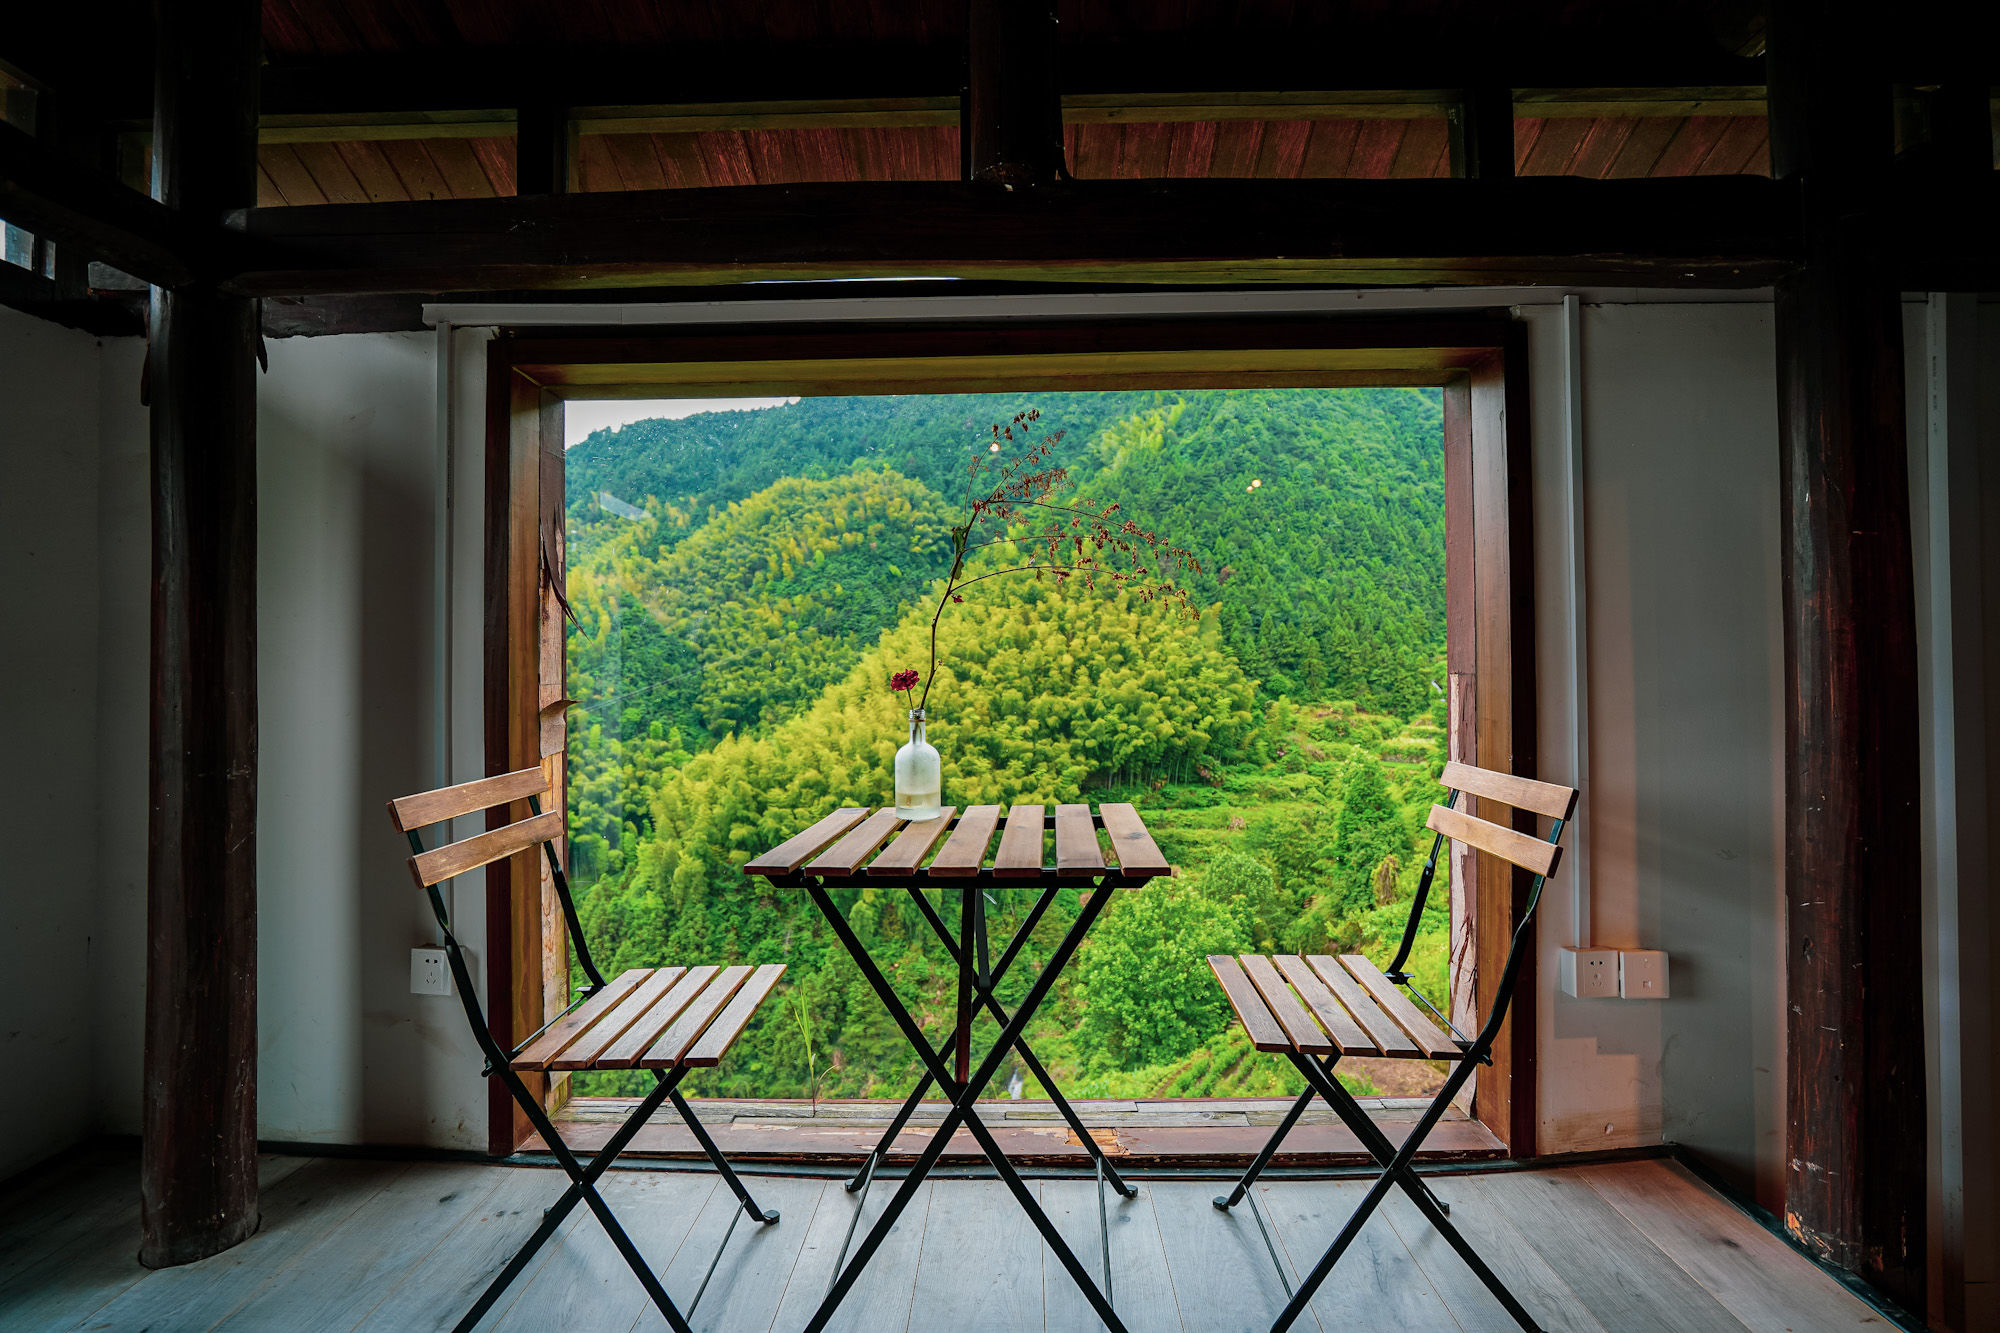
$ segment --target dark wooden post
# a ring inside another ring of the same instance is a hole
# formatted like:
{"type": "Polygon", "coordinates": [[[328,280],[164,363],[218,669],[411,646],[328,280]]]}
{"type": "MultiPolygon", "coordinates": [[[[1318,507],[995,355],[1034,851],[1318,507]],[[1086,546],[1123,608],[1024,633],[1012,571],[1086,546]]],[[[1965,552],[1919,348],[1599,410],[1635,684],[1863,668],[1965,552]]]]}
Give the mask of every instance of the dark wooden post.
{"type": "MultiPolygon", "coordinates": [[[[143,1099],[142,1262],[155,1268],[198,1260],[248,1238],[258,1225],[256,1147],[256,857],[257,769],[255,303],[200,282],[176,291],[153,291],[149,372],[152,410],[153,551],[147,1008],[143,1099]]],[[[157,4],[158,54],[154,143],[154,193],[190,218],[219,222],[225,210],[255,204],[256,102],[260,6],[256,0],[186,4],[157,4]]]]}
{"type": "Polygon", "coordinates": [[[1787,769],[1788,1126],[1785,1224],[1816,1255],[1868,1279],[1914,1312],[1925,1303],[1925,1110],[1917,668],[1899,292],[1878,250],[1872,211],[1885,195],[1892,154],[1890,88],[1886,72],[1871,67],[1871,25],[1827,7],[1780,1],[1772,16],[1769,74],[1773,163],[1776,174],[1801,181],[1805,262],[1776,286],[1776,321],[1782,461],[1787,769]]]}
{"type": "Polygon", "coordinates": [[[1057,180],[1062,166],[1063,125],[1055,71],[1056,16],[1047,0],[972,0],[969,9],[969,74],[967,104],[962,118],[968,178],[1016,188],[1057,180]]]}
{"type": "Polygon", "coordinates": [[[1509,179],[1515,175],[1514,120],[1511,88],[1485,87],[1465,90],[1448,110],[1449,150],[1452,175],[1469,179],[1509,179]]]}
{"type": "Polygon", "coordinates": [[[576,153],[576,133],[567,108],[543,102],[525,105],[517,111],[516,161],[516,190],[519,195],[543,195],[569,193],[574,189],[577,168],[576,153]]]}

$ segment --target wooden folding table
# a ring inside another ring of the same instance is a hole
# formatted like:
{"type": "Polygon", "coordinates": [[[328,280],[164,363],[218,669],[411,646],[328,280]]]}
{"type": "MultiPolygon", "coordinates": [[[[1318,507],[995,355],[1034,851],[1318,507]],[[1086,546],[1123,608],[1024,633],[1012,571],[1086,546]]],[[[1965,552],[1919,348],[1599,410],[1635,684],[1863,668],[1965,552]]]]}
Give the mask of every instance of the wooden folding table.
{"type": "Polygon", "coordinates": [[[1137,1192],[1120,1178],[1024,1038],[1025,1029],[1115,889],[1136,888],[1170,869],[1133,806],[1112,802],[1093,811],[1088,805],[1015,805],[1005,811],[995,805],[946,809],[930,821],[904,822],[890,808],[844,807],[747,863],[744,873],[807,891],[919,1056],[926,1072],[847,1189],[858,1193],[856,1220],[878,1166],[933,1082],[947,1093],[951,1108],[848,1263],[844,1240],[831,1285],[807,1329],[815,1333],[823,1327],[963,1123],[1108,1328],[1124,1333],[1111,1301],[1104,1185],[1129,1198],[1137,1192]],[[1011,1050],[1017,1051],[1094,1161],[1099,1187],[1103,1284],[1100,1288],[1067,1245],[982,1122],[974,1104],[1011,1050]],[[831,889],[904,886],[957,965],[957,1007],[948,1048],[934,1048],[834,903],[831,889]],[[1089,887],[1082,909],[1017,1009],[1009,1015],[994,991],[1063,887],[1089,887]],[[990,960],[985,917],[986,892],[1011,888],[1040,888],[1036,904],[997,960],[990,960]],[[971,1023],[982,1009],[1001,1025],[1001,1035],[974,1068],[971,1047],[971,1023]],[[926,889],[957,889],[961,923],[954,939],[926,889]],[[997,831],[1000,839],[990,864],[986,857],[997,831]],[[1055,857],[1046,857],[1052,831],[1055,857]]]}

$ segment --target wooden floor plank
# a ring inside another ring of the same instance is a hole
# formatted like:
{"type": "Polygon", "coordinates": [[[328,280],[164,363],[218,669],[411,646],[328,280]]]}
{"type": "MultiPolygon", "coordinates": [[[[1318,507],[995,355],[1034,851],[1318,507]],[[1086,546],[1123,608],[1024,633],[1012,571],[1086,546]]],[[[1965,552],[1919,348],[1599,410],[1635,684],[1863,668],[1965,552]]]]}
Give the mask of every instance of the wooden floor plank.
{"type": "MultiPolygon", "coordinates": [[[[517,1289],[518,1296],[487,1326],[510,1333],[629,1333],[651,1306],[650,1298],[595,1216],[585,1216],[557,1242],[550,1242],[548,1259],[517,1289]]],[[[656,1275],[668,1270],[710,1194],[719,1187],[719,1178],[709,1174],[611,1171],[600,1180],[598,1189],[656,1275]]],[[[679,1305],[686,1299],[669,1291],[679,1305]]]]}
{"type": "MultiPolygon", "coordinates": [[[[732,1191],[720,1183],[710,1196],[671,1265],[660,1272],[667,1291],[686,1314],[733,1219],[736,1223],[707,1288],[689,1321],[696,1333],[763,1333],[770,1328],[825,1191],[841,1192],[838,1184],[818,1179],[749,1176],[743,1181],[762,1210],[778,1210],[781,1220],[771,1225],[759,1224],[745,1214],[732,1191]]],[[[640,1316],[639,1329],[666,1329],[665,1319],[649,1306],[640,1316]]]]}
{"type": "MultiPolygon", "coordinates": [[[[567,1178],[556,1169],[496,1167],[498,1183],[482,1204],[379,1301],[357,1327],[364,1333],[446,1333],[472,1305],[539,1224],[544,1211],[558,1199],[567,1185],[567,1178]]],[[[581,1206],[569,1215],[549,1245],[556,1244],[586,1216],[581,1206]]],[[[519,1282],[533,1280],[534,1267],[519,1282]]],[[[546,1260],[547,1248],[535,1264],[546,1260]]]]}
{"type": "MultiPolygon", "coordinates": [[[[1129,1329],[1151,1333],[1207,1327],[1201,1323],[1185,1325],[1175,1300],[1173,1283],[1161,1241],[1152,1185],[1135,1183],[1137,1197],[1124,1200],[1106,1186],[1105,1197],[1112,1262],[1111,1302],[1129,1329]]],[[[1099,1218],[1096,1181],[1054,1180],[1040,1183],[1040,1198],[1054,1225],[1095,1278],[1101,1274],[1099,1218]]],[[[1086,1329],[1095,1326],[1095,1316],[1085,1298],[1051,1254],[1044,1253],[1042,1284],[1046,1326],[1050,1330],[1086,1329]]]]}
{"type": "Polygon", "coordinates": [[[79,1326],[85,1329],[208,1329],[228,1316],[292,1264],[321,1237],[407,1171],[409,1164],[335,1158],[314,1158],[261,1194],[261,1230],[240,1245],[196,1263],[152,1272],[79,1326]]]}
{"type": "MultiPolygon", "coordinates": [[[[1211,1199],[1229,1189],[1225,1183],[1210,1181],[1170,1181],[1151,1184],[1157,1222],[1184,1327],[1211,1333],[1264,1333],[1287,1304],[1287,1296],[1249,1210],[1241,1206],[1225,1214],[1212,1206],[1211,1199]]],[[[1293,1326],[1302,1330],[1322,1327],[1311,1312],[1293,1326]]]]}
{"type": "MultiPolygon", "coordinates": [[[[1568,1285],[1504,1217],[1490,1211],[1461,1188],[1457,1177],[1435,1176],[1429,1182],[1434,1193],[1453,1209],[1449,1219],[1542,1327],[1552,1333],[1610,1333],[1587,1309],[1568,1285]]],[[[1391,1193],[1382,1209],[1465,1333],[1514,1333],[1517,1325],[1487,1288],[1400,1189],[1391,1193]]]]}
{"type": "MultiPolygon", "coordinates": [[[[1457,1333],[1459,1325],[1394,1228],[1377,1210],[1314,1295],[1313,1306],[1324,1328],[1350,1328],[1360,1311],[1367,1311],[1368,1322],[1408,1333],[1457,1333]]],[[[1277,1231],[1282,1255],[1291,1262],[1295,1286],[1313,1269],[1369,1189],[1367,1182],[1356,1180],[1282,1182],[1255,1186],[1267,1220],[1277,1231]]],[[[1246,1201],[1236,1211],[1248,1211],[1246,1201]]]]}
{"type": "MultiPolygon", "coordinates": [[[[911,1303],[926,1220],[937,1182],[925,1182],[917,1192],[827,1326],[829,1333],[898,1333],[911,1327],[911,1303]]],[[[826,1193],[815,1215],[772,1326],[774,1330],[803,1329],[819,1305],[833,1276],[833,1267],[854,1210],[855,1197],[837,1185],[826,1193]]],[[[853,1236],[857,1248],[901,1182],[885,1177],[875,1182],[853,1236]]],[[[917,1326],[926,1330],[935,1326],[927,1320],[917,1326]]]]}
{"type": "Polygon", "coordinates": [[[1572,1177],[1573,1170],[1468,1176],[1452,1181],[1452,1201],[1462,1189],[1469,1208],[1483,1208],[1493,1215],[1506,1217],[1574,1291],[1582,1303],[1605,1328],[1624,1333],[1736,1333],[1744,1327],[1737,1319],[1588,1184],[1572,1177]]]}
{"type": "Polygon", "coordinates": [[[327,1328],[349,1329],[363,1320],[467,1218],[476,1214],[500,1182],[489,1169],[465,1164],[416,1163],[331,1229],[306,1228],[319,1236],[295,1261],[222,1322],[232,1330],[283,1326],[301,1310],[313,1310],[315,1321],[327,1328]]]}
{"type": "Polygon", "coordinates": [[[1043,1299],[1044,1267],[1056,1267],[1034,1226],[1001,1180],[958,1181],[929,1209],[917,1266],[912,1303],[912,1327],[991,1330],[996,1333],[1040,1333],[1044,1326],[1043,1299]]]}
{"type": "MultiPolygon", "coordinates": [[[[6,1279],[0,1282],[0,1329],[68,1328],[86,1320],[151,1274],[135,1258],[140,1233],[137,1153],[117,1153],[111,1170],[102,1170],[103,1163],[79,1163],[58,1173],[55,1191],[21,1202],[23,1227],[12,1229],[0,1252],[6,1260],[6,1279]],[[71,1189],[62,1189],[61,1181],[73,1181],[71,1189]]],[[[267,1190],[299,1168],[305,1159],[265,1157],[259,1160],[260,1188],[267,1190]]]]}
{"type": "MultiPolygon", "coordinates": [[[[82,1159],[53,1186],[32,1178],[12,1198],[39,1199],[38,1228],[14,1224],[0,1243],[0,1324],[7,1329],[310,1329],[426,1330],[452,1327],[565,1187],[560,1172],[536,1168],[285,1158],[264,1163],[263,1229],[243,1245],[195,1265],[147,1273],[135,1265],[137,1154],[82,1159]]],[[[1559,1333],[1853,1330],[1881,1327],[1881,1318],[1678,1166],[1665,1161],[1428,1178],[1460,1228],[1543,1326],[1559,1333]]],[[[952,1179],[925,1184],[832,1323],[839,1330],[1095,1328],[1084,1301],[998,1182],[952,1179]]],[[[1209,1205],[1221,1181],[1140,1182],[1140,1199],[1112,1202],[1113,1301],[1131,1329],[1266,1329],[1286,1297],[1247,1208],[1222,1215],[1209,1205]]],[[[759,1201],[785,1212],[777,1228],[739,1226],[693,1323],[708,1333],[769,1333],[803,1326],[820,1300],[855,1203],[835,1179],[749,1177],[759,1201]]],[[[1503,1311],[1410,1203],[1393,1194],[1298,1327],[1508,1330],[1503,1311]]],[[[579,1209],[483,1329],[653,1329],[661,1322],[594,1220],[579,1209]]],[[[736,1204],[712,1174],[617,1171],[603,1188],[680,1303],[689,1301],[736,1204]]],[[[1360,1182],[1277,1181],[1259,1189],[1282,1258],[1293,1277],[1316,1261],[1364,1186],[1360,1182]]],[[[1085,1266],[1099,1268],[1095,1182],[1063,1179],[1033,1186],[1085,1266]]],[[[899,1182],[885,1177],[870,1197],[862,1227],[877,1217],[899,1182]]]]}
{"type": "Polygon", "coordinates": [[[1813,1264],[1699,1182],[1678,1163],[1658,1160],[1575,1169],[1570,1173],[1604,1197],[1754,1333],[1791,1333],[1804,1327],[1822,1333],[1883,1327],[1882,1317],[1827,1277],[1813,1264]]]}

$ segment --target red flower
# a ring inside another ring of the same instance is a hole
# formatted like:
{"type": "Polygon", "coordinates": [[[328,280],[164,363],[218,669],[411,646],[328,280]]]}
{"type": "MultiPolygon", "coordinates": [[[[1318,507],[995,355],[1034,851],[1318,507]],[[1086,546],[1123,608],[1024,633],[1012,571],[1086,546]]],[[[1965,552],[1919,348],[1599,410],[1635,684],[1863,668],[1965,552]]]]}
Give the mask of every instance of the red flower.
{"type": "Polygon", "coordinates": [[[914,669],[907,669],[894,674],[890,680],[890,686],[893,690],[902,691],[907,691],[915,688],[919,682],[921,675],[914,669]]]}

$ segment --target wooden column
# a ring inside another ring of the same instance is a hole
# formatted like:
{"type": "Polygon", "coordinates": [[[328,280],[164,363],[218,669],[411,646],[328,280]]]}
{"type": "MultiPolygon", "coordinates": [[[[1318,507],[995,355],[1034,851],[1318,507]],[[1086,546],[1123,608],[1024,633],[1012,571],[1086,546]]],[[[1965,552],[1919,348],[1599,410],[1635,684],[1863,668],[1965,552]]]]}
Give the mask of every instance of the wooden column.
{"type": "Polygon", "coordinates": [[[1464,90],[1448,112],[1450,162],[1453,176],[1470,179],[1509,179],[1515,175],[1514,116],[1511,87],[1483,87],[1464,90]]]}
{"type": "Polygon", "coordinates": [[[967,179],[994,182],[1014,189],[1058,180],[1063,159],[1061,106],[1055,73],[1055,16],[1048,0],[971,0],[969,11],[969,83],[962,131],[967,137],[967,179]]]}
{"type": "Polygon", "coordinates": [[[1868,1279],[1914,1312],[1925,1302],[1925,1105],[1917,679],[1900,297],[1877,249],[1872,210],[1888,195],[1891,117],[1888,79],[1870,66],[1870,26],[1857,16],[1780,0],[1772,19],[1769,73],[1774,170],[1803,183],[1805,263],[1776,287],[1776,323],[1782,463],[1786,719],[1788,1113],[1785,1225],[1812,1253],[1868,1279]]]}
{"type": "MultiPolygon", "coordinates": [[[[257,771],[255,303],[199,282],[177,291],[153,291],[149,375],[152,410],[153,549],[147,1006],[143,1089],[142,1262],[155,1268],[199,1260],[248,1238],[258,1225],[256,1149],[256,855],[257,771]]],[[[256,87],[260,8],[256,0],[218,0],[200,5],[159,3],[153,193],[190,218],[219,222],[224,211],[255,203],[256,87]]]]}

